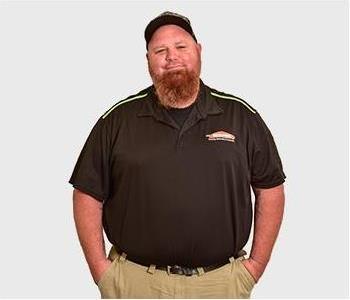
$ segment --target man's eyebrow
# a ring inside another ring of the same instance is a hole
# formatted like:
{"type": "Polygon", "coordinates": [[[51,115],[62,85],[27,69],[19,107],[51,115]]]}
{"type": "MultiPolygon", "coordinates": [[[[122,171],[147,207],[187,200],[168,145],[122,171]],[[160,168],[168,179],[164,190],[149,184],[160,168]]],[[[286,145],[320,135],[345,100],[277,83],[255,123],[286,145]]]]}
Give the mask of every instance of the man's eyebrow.
{"type": "Polygon", "coordinates": [[[156,50],[160,48],[166,48],[166,45],[162,44],[160,45],[155,46],[150,50],[156,50]]]}
{"type": "MultiPolygon", "coordinates": [[[[152,51],[156,51],[162,48],[166,48],[169,46],[165,44],[161,44],[156,46],[155,46],[150,49],[152,51]]],[[[176,42],[175,41],[175,45],[184,44],[187,42],[185,40],[181,40],[176,42]]]]}

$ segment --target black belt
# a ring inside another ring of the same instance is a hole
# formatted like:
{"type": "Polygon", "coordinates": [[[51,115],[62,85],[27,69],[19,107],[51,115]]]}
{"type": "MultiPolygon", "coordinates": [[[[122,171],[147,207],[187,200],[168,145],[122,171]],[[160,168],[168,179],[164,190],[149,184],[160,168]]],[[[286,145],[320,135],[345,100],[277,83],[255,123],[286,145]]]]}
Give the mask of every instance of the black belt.
{"type": "MultiPolygon", "coordinates": [[[[198,268],[202,268],[204,272],[208,272],[223,266],[231,261],[228,260],[230,259],[226,259],[226,260],[220,263],[202,267],[188,267],[176,265],[170,266],[160,266],[156,265],[156,269],[167,271],[170,273],[174,274],[190,276],[193,275],[198,275],[199,273],[198,268]]],[[[126,258],[130,261],[139,264],[143,266],[148,267],[150,266],[150,264],[146,264],[139,260],[138,258],[130,256],[126,253],[126,258]]],[[[234,257],[236,258],[242,256],[246,254],[245,250],[240,250],[234,257]]],[[[117,248],[114,246],[115,249],[118,254],[121,255],[123,254],[123,251],[121,251],[117,248]]]]}
{"type": "MultiPolygon", "coordinates": [[[[184,275],[188,276],[197,275],[199,274],[198,268],[186,267],[175,265],[173,266],[156,266],[156,269],[164,270],[169,272],[173,274],[184,275]]],[[[228,258],[227,261],[223,263],[219,264],[216,264],[204,267],[200,267],[205,271],[203,272],[208,272],[218,268],[225,265],[225,264],[229,263],[229,262],[228,258]]]]}

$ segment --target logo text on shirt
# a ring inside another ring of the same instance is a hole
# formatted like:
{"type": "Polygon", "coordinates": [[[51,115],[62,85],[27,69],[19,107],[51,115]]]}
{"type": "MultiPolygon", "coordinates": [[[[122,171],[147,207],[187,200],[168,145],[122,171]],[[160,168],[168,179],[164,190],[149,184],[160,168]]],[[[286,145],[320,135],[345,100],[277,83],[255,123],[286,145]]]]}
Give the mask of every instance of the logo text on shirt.
{"type": "Polygon", "coordinates": [[[235,137],[234,135],[224,131],[219,131],[209,134],[207,134],[206,137],[207,137],[209,141],[215,141],[220,140],[232,142],[235,142],[235,137]]]}

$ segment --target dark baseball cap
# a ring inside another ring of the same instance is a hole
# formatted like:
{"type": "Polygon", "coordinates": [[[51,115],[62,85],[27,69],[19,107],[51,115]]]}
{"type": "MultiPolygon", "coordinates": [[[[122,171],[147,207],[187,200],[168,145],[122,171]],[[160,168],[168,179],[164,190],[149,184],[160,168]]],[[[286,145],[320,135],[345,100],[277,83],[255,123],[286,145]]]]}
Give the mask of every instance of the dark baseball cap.
{"type": "Polygon", "coordinates": [[[182,28],[188,32],[193,38],[197,43],[197,40],[191,26],[190,22],[188,18],[179,14],[172,12],[166,11],[161,14],[152,20],[150,22],[147,26],[144,34],[146,42],[146,47],[148,50],[148,45],[151,39],[154,32],[160,27],[164,25],[172,25],[170,24],[176,25],[182,28]]]}

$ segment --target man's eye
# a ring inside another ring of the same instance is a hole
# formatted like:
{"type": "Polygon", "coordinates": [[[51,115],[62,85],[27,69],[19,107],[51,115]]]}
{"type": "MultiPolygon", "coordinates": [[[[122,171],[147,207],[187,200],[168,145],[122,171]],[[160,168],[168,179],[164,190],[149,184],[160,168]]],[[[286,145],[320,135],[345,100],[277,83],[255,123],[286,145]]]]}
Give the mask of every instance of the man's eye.
{"type": "Polygon", "coordinates": [[[186,48],[186,46],[184,45],[180,45],[178,46],[177,47],[177,48],[182,49],[186,48]]]}
{"type": "Polygon", "coordinates": [[[154,52],[157,54],[161,53],[165,51],[165,49],[159,49],[154,52]]]}

